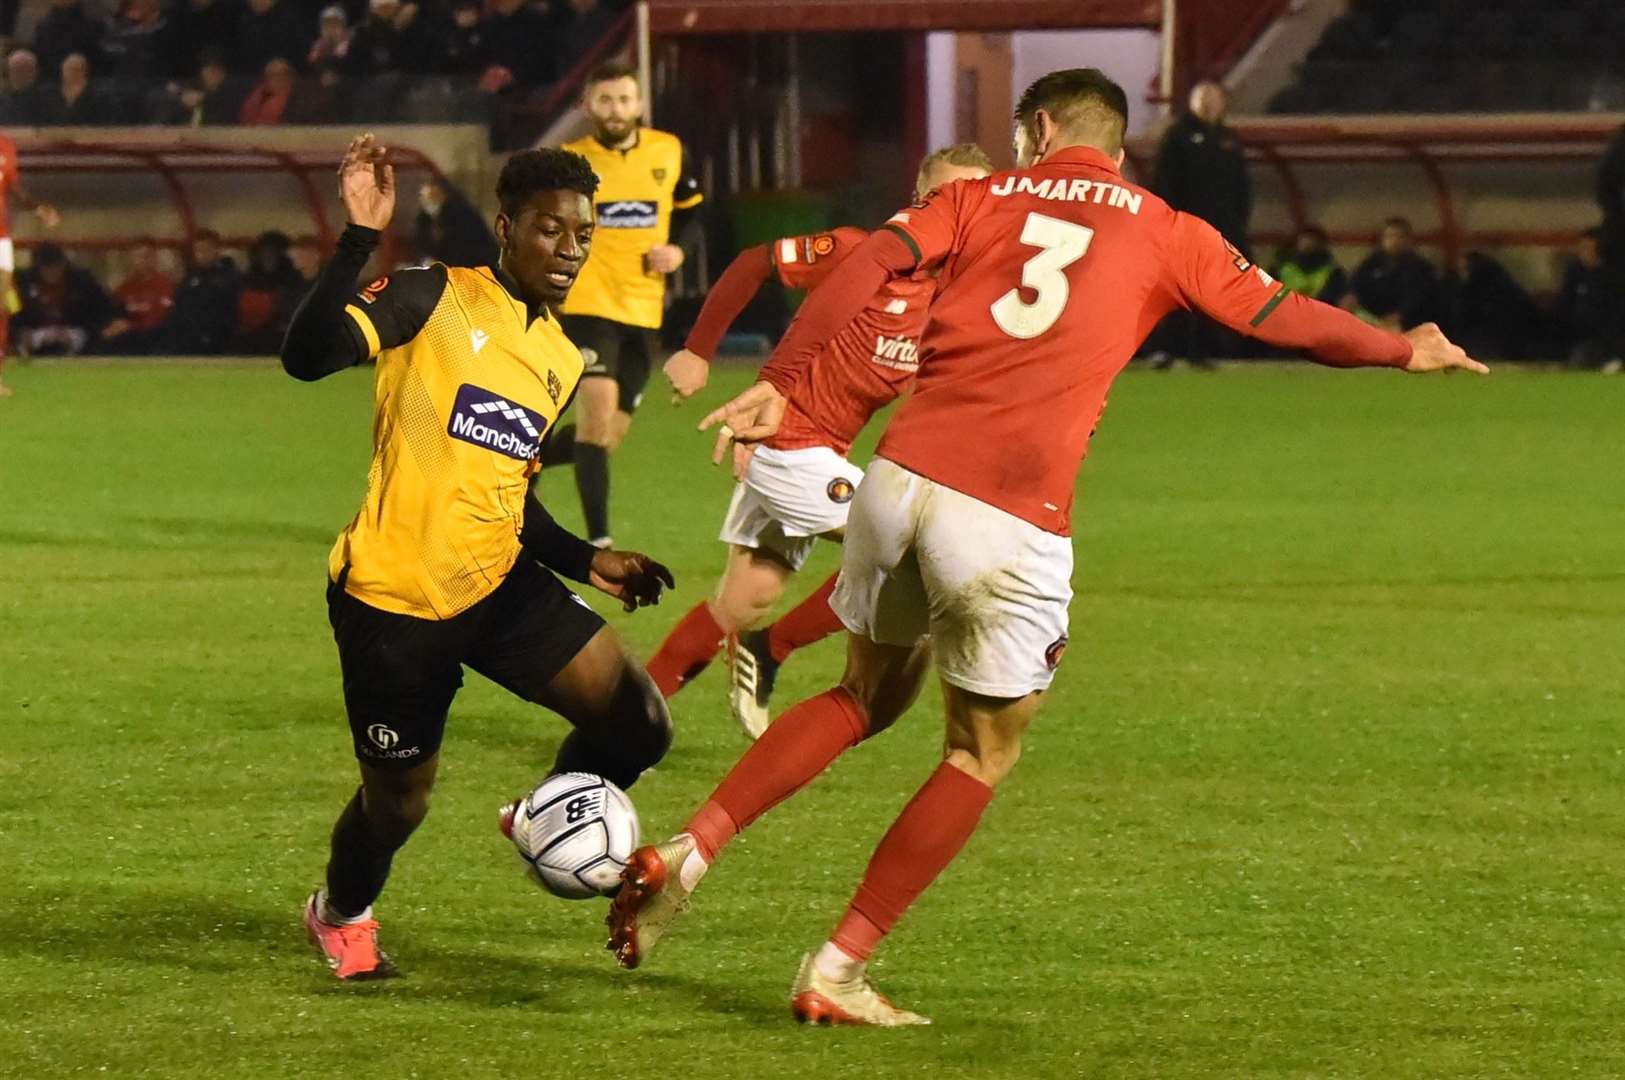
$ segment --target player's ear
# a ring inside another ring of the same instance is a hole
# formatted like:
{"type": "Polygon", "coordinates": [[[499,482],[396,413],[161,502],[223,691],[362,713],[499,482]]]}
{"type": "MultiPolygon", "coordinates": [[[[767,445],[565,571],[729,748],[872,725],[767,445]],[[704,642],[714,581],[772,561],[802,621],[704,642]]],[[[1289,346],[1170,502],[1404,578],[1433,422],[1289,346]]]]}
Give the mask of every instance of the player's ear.
{"type": "Polygon", "coordinates": [[[1126,149],[1120,146],[1119,150],[1115,153],[1113,160],[1116,166],[1121,170],[1126,158],[1126,149]]]}
{"type": "Polygon", "coordinates": [[[1050,151],[1050,145],[1056,134],[1057,126],[1052,116],[1044,108],[1038,108],[1034,115],[1035,141],[1034,164],[1039,161],[1050,151]]]}
{"type": "Polygon", "coordinates": [[[511,220],[505,213],[499,212],[494,220],[494,232],[500,248],[504,250],[508,247],[508,239],[511,226],[511,220]]]}

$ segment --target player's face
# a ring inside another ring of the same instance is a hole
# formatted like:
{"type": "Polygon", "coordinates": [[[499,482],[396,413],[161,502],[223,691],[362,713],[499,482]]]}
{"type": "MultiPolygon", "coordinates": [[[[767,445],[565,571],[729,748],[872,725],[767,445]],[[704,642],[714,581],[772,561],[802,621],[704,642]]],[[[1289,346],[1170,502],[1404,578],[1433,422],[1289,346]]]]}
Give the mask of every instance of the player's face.
{"type": "Polygon", "coordinates": [[[600,141],[609,144],[621,142],[630,136],[640,121],[643,108],[640,86],[635,78],[629,77],[600,81],[588,87],[586,99],[586,110],[594,121],[600,141]]]}
{"type": "Polygon", "coordinates": [[[920,189],[917,194],[923,197],[954,181],[964,179],[978,179],[989,175],[987,171],[977,167],[940,163],[935,165],[921,178],[920,189]]]}
{"type": "Polygon", "coordinates": [[[564,301],[589,253],[594,225],[592,202],[583,194],[569,190],[548,190],[532,195],[513,218],[500,213],[495,221],[503,268],[514,278],[527,302],[556,305],[564,301]]]}

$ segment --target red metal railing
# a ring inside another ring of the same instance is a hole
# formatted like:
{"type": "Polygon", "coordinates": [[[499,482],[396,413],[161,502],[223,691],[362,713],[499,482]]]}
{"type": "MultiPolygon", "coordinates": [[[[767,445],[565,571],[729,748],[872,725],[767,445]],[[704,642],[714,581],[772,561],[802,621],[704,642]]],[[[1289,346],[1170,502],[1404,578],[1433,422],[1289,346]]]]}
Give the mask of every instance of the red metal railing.
{"type": "MultiPolygon", "coordinates": [[[[49,237],[49,241],[62,247],[86,250],[105,250],[126,247],[138,239],[149,237],[161,246],[177,249],[189,248],[200,227],[183,176],[190,174],[282,173],[292,177],[311,216],[312,230],[325,249],[337,238],[328,211],[329,202],[315,181],[315,173],[331,176],[343,149],[337,141],[330,150],[284,150],[260,147],[243,148],[183,142],[164,144],[18,139],[18,156],[23,174],[144,172],[157,176],[166,189],[180,225],[181,236],[165,235],[153,229],[137,234],[103,237],[49,237]]],[[[431,158],[414,148],[391,146],[391,158],[398,171],[422,171],[444,183],[447,178],[431,158]]],[[[223,239],[230,246],[245,246],[252,238],[232,237],[223,239]]],[[[42,241],[19,241],[19,246],[30,247],[42,241]]]]}
{"type": "MultiPolygon", "coordinates": [[[[1426,181],[1437,208],[1438,226],[1417,232],[1419,242],[1439,246],[1448,266],[1468,247],[1534,246],[1555,248],[1575,241],[1577,230],[1553,228],[1470,229],[1461,222],[1458,194],[1444,168],[1448,165],[1473,162],[1548,163],[1584,163],[1597,160],[1625,118],[1616,115],[1590,114],[1569,116],[1487,117],[1348,117],[1295,120],[1265,119],[1236,122],[1250,159],[1274,172],[1279,179],[1293,230],[1318,222],[1299,174],[1309,168],[1388,163],[1418,170],[1426,181]]],[[[1156,146],[1143,142],[1127,149],[1138,178],[1149,183],[1156,146]]],[[[1377,237],[1372,229],[1327,229],[1332,243],[1370,243],[1377,237]]],[[[1290,238],[1291,232],[1263,230],[1253,234],[1255,243],[1278,244],[1290,238]]]]}

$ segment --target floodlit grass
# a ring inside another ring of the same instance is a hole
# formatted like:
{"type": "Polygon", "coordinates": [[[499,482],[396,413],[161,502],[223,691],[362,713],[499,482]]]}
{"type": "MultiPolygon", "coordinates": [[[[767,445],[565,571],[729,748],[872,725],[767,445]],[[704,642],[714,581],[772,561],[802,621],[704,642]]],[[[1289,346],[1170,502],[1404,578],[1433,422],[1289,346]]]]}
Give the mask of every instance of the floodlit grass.
{"type": "MultiPolygon", "coordinates": [[[[17,368],[0,427],[0,1075],[207,1077],[1279,1077],[1625,1075],[1625,559],[1625,380],[1502,372],[1483,380],[1277,369],[1123,377],[1084,474],[1071,650],[1017,770],[963,855],[904,921],[875,965],[883,989],[937,1024],[902,1032],[801,1030],[788,1019],[786,992],[800,955],[828,933],[880,833],[935,763],[941,733],[933,691],[895,731],[858,750],[734,846],[698,895],[694,912],[642,972],[619,972],[602,948],[603,904],[558,902],[529,886],[493,825],[498,801],[540,779],[563,724],[472,676],[452,712],[435,812],[399,858],[378,914],[405,979],[355,988],[337,985],[304,942],[298,906],[322,872],[328,828],[354,783],[322,593],[327,545],[358,504],[368,451],[370,376],[357,372],[302,386],[268,364],[125,364],[17,368]]],[[[681,588],[658,610],[610,620],[644,656],[721,568],[717,530],[730,487],[691,424],[747,376],[723,371],[699,402],[675,411],[652,391],[614,468],[615,536],[670,562],[681,588]]],[[[714,670],[676,699],[677,746],[633,794],[651,834],[674,827],[743,749],[714,670]]],[[[829,685],[842,653],[834,640],[796,657],[782,679],[783,705],[829,685]]],[[[565,522],[580,522],[568,474],[548,474],[547,499],[565,522]]],[[[806,589],[837,563],[830,548],[807,571],[806,589]]]]}

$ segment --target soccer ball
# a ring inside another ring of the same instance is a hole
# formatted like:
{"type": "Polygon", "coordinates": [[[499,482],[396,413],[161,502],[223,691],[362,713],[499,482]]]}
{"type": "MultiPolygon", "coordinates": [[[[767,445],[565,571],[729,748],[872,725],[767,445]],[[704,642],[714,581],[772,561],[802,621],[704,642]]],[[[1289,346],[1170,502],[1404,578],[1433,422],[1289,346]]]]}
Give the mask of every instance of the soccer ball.
{"type": "Polygon", "coordinates": [[[639,844],[639,818],[628,796],[614,784],[597,775],[573,772],[553,776],[504,812],[504,825],[532,879],[554,895],[569,899],[585,899],[614,893],[627,859],[639,844]],[[510,828],[507,815],[512,812],[510,828]]]}

